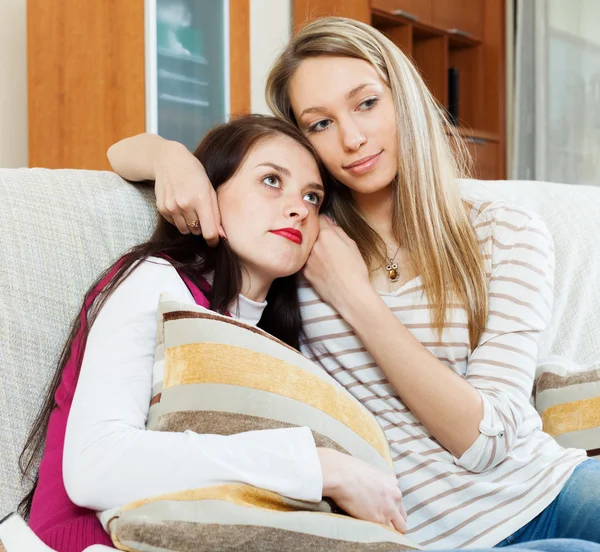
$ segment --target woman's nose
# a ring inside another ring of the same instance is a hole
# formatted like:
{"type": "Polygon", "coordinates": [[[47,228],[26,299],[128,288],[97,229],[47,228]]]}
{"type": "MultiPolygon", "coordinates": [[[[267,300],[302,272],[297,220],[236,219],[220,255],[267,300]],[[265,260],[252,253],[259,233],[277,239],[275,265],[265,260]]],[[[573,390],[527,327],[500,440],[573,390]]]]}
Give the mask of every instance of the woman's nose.
{"type": "Polygon", "coordinates": [[[358,125],[352,121],[347,121],[339,125],[342,144],[345,150],[350,151],[357,151],[366,142],[366,138],[358,125]]]}
{"type": "Polygon", "coordinates": [[[298,196],[299,197],[290,198],[285,208],[285,213],[287,217],[296,219],[303,220],[308,216],[309,211],[302,197],[298,196]]]}

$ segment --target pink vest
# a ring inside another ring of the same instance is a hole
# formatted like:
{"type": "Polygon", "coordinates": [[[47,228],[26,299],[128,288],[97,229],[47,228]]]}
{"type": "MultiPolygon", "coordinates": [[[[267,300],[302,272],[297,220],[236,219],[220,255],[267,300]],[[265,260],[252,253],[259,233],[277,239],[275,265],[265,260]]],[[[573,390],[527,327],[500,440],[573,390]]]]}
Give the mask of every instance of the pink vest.
{"type": "MultiPolygon", "coordinates": [[[[61,552],[79,552],[94,544],[101,544],[112,546],[111,540],[100,524],[95,512],[78,506],[71,502],[65,489],[62,469],[64,444],[67,422],[77,382],[82,358],[87,339],[82,330],[85,326],[88,311],[101,290],[112,280],[122,261],[118,261],[110,272],[88,296],[80,314],[81,327],[72,344],[70,357],[64,369],[55,397],[56,404],[50,416],[44,452],[39,469],[39,481],[34,494],[29,524],[32,530],[50,547],[61,552]]],[[[204,294],[210,290],[208,283],[203,280],[199,283],[203,291],[185,275],[178,271],[199,306],[210,308],[209,302],[204,294]]]]}

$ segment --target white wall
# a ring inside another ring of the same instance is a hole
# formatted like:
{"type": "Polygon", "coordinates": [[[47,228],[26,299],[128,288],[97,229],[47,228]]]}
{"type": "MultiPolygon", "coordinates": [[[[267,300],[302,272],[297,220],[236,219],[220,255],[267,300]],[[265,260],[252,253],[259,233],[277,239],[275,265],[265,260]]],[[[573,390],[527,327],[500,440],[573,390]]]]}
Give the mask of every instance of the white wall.
{"type": "Polygon", "coordinates": [[[26,0],[0,0],[0,168],[10,168],[27,166],[28,160],[27,115],[27,75],[26,52],[26,0]]]}
{"type": "Polygon", "coordinates": [[[250,46],[251,60],[250,64],[251,74],[251,112],[266,114],[270,113],[265,101],[265,87],[266,77],[277,54],[288,41],[291,35],[293,14],[292,9],[292,0],[251,0],[250,5],[250,46]]]}

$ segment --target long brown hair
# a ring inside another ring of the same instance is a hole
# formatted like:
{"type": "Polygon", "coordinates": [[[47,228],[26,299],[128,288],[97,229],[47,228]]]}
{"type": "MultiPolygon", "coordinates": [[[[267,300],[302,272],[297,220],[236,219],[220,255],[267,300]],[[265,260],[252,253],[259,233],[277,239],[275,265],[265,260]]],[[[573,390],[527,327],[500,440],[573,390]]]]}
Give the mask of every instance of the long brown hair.
{"type": "MultiPolygon", "coordinates": [[[[174,226],[159,217],[154,233],[148,241],[133,248],[100,276],[87,292],[82,307],[100,284],[111,272],[115,271],[107,285],[100,290],[86,316],[76,316],[67,341],[61,353],[56,371],[47,391],[41,408],[32,426],[19,460],[22,476],[34,484],[19,506],[19,511],[27,520],[30,513],[34,492],[38,482],[37,466],[42,454],[51,413],[56,404],[55,395],[60,383],[63,371],[72,356],[74,340],[82,339],[76,366],[81,365],[85,341],[98,313],[112,293],[141,261],[154,256],[167,256],[172,264],[196,283],[206,274],[214,275],[212,288],[207,295],[212,310],[224,313],[240,292],[242,281],[242,271],[238,258],[223,239],[217,247],[209,247],[203,238],[192,234],[184,235],[174,226]]],[[[193,153],[203,165],[214,188],[218,188],[236,174],[250,151],[259,141],[278,135],[290,137],[304,147],[313,157],[319,169],[326,192],[325,199],[327,203],[330,190],[329,178],[311,144],[297,128],[282,120],[269,116],[251,115],[238,118],[212,129],[193,153]]],[[[296,275],[275,279],[267,295],[267,305],[258,324],[259,327],[297,349],[302,327],[298,300],[296,275]]]]}
{"type": "MultiPolygon", "coordinates": [[[[300,30],[278,57],[267,79],[266,97],[269,107],[276,116],[297,125],[288,93],[290,79],[304,60],[320,56],[358,58],[370,64],[390,89],[394,103],[398,133],[398,174],[393,184],[395,198],[392,225],[396,240],[407,249],[412,272],[421,276],[432,311],[433,327],[441,334],[445,325],[447,309],[458,301],[467,311],[471,349],[475,348],[484,330],[488,314],[487,282],[482,253],[468,214],[472,205],[460,198],[457,179],[469,176],[469,158],[464,145],[455,127],[448,121],[445,110],[431,94],[418,71],[404,53],[386,37],[371,26],[354,20],[337,17],[316,19],[300,30]]],[[[386,258],[386,246],[359,210],[349,189],[341,185],[333,201],[332,213],[337,222],[355,242],[370,269],[383,265],[386,258]]]]}

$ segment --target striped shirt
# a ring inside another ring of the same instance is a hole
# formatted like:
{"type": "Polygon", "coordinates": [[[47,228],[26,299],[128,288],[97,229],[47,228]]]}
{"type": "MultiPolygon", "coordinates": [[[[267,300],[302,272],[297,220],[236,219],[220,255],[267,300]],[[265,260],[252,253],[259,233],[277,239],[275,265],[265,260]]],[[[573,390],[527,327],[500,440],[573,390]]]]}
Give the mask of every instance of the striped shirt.
{"type": "Polygon", "coordinates": [[[429,304],[419,276],[390,293],[379,292],[386,304],[413,335],[446,366],[467,380],[481,394],[484,410],[478,438],[459,459],[444,449],[403,403],[348,324],[305,283],[301,286],[300,299],[306,334],[301,351],[320,365],[372,412],[386,432],[408,515],[408,537],[426,548],[468,548],[493,546],[519,529],[541,512],[558,494],[575,467],[586,459],[584,451],[563,448],[542,431],[541,419],[530,400],[536,365],[538,338],[551,319],[553,293],[554,255],[552,239],[543,221],[529,212],[503,202],[474,202],[470,217],[482,250],[488,280],[489,314],[485,330],[476,348],[470,351],[466,311],[456,305],[448,312],[448,323],[440,336],[431,326],[429,304]]]}

